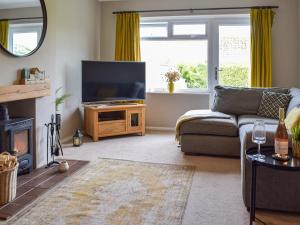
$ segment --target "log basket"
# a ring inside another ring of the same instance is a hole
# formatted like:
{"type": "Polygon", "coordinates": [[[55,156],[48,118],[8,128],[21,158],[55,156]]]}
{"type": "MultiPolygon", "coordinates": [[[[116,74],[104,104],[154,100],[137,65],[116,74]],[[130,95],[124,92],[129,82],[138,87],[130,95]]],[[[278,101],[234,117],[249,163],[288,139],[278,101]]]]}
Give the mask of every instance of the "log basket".
{"type": "MultiPolygon", "coordinates": [[[[0,170],[0,206],[8,203],[15,199],[16,195],[17,183],[17,178],[18,168],[19,164],[17,163],[14,167],[6,169],[3,171],[0,170]]],[[[0,156],[7,155],[11,155],[8,153],[2,153],[0,156]]]]}

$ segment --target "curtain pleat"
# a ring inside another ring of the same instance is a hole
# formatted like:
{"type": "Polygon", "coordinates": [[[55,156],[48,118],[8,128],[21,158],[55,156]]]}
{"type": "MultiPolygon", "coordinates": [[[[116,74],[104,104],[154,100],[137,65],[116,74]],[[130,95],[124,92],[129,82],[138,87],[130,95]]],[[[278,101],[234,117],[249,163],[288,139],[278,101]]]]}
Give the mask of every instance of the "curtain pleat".
{"type": "Polygon", "coordinates": [[[272,87],[272,27],[273,21],[275,14],[271,9],[251,9],[251,87],[272,87]]]}
{"type": "Polygon", "coordinates": [[[122,14],[117,14],[116,29],[115,50],[115,60],[120,61],[141,61],[140,44],[140,18],[138,13],[120,13],[122,14]]]}
{"type": "Polygon", "coordinates": [[[7,49],[8,47],[8,39],[9,25],[8,21],[0,21],[0,43],[3,47],[7,49]]]}

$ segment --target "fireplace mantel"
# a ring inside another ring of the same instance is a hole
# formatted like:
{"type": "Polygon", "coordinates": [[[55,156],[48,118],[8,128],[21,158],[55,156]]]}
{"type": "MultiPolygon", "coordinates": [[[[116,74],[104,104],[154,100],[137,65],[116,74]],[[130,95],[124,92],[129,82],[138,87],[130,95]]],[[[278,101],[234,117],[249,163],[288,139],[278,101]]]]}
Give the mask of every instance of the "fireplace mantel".
{"type": "Polygon", "coordinates": [[[41,84],[21,85],[16,85],[0,86],[0,103],[10,102],[15,101],[29,99],[37,98],[51,95],[50,84],[48,83],[45,83],[41,84]]]}

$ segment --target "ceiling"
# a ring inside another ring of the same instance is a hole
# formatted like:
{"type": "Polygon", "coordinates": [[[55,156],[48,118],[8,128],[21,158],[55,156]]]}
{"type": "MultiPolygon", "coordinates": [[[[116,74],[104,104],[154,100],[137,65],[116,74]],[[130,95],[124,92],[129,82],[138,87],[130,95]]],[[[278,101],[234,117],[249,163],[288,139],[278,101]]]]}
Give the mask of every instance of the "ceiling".
{"type": "Polygon", "coordinates": [[[35,7],[40,6],[40,1],[38,0],[0,0],[0,9],[9,9],[18,8],[31,7],[35,7]]]}

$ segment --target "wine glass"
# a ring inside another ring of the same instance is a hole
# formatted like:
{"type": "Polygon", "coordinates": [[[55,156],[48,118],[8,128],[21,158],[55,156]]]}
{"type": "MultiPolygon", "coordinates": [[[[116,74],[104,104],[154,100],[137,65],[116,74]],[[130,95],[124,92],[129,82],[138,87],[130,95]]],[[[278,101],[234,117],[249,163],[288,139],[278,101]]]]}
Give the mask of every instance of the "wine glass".
{"type": "Polygon", "coordinates": [[[260,145],[266,143],[266,135],[265,124],[263,120],[256,120],[254,124],[254,125],[252,133],[252,142],[258,144],[258,153],[253,156],[258,160],[263,160],[265,159],[265,155],[261,154],[261,150],[260,145]]]}

